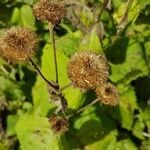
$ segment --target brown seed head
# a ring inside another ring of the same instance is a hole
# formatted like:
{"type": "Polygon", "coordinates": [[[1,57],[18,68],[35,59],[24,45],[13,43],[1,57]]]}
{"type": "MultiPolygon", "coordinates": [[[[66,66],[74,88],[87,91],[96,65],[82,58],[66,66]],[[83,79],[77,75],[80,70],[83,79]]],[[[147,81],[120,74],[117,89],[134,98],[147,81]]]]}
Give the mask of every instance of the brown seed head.
{"type": "Polygon", "coordinates": [[[111,83],[107,83],[102,86],[100,86],[96,88],[96,92],[97,96],[103,104],[115,106],[119,104],[119,96],[117,88],[112,84],[111,83]]]}
{"type": "Polygon", "coordinates": [[[103,55],[99,55],[93,52],[87,51],[83,52],[80,52],[73,55],[68,64],[67,70],[68,76],[68,77],[76,87],[83,89],[93,89],[99,85],[104,83],[107,81],[109,74],[109,69],[107,61],[105,56],[103,55]]]}
{"type": "Polygon", "coordinates": [[[0,52],[3,57],[7,60],[13,62],[23,61],[27,59],[36,51],[38,43],[38,39],[36,34],[28,29],[27,28],[17,27],[13,27],[9,29],[8,29],[4,35],[0,38],[0,52]]]}
{"type": "Polygon", "coordinates": [[[49,120],[51,127],[52,131],[57,134],[61,134],[67,132],[69,129],[69,125],[68,121],[64,118],[60,116],[52,115],[49,119],[49,120]]]}
{"type": "Polygon", "coordinates": [[[49,0],[40,0],[34,5],[33,10],[33,12],[37,19],[40,20],[51,22],[52,25],[57,25],[65,15],[66,11],[65,6],[64,7],[63,3],[52,0],[51,1],[49,0]]]}

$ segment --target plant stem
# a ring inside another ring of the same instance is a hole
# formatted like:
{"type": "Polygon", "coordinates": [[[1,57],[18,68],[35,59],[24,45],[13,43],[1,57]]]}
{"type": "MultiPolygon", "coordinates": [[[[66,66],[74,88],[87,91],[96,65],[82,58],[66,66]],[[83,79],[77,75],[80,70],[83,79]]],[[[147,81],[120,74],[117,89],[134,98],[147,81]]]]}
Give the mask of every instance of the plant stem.
{"type": "Polygon", "coordinates": [[[58,70],[57,57],[56,51],[55,40],[54,29],[51,25],[50,23],[49,26],[49,30],[52,37],[52,42],[53,50],[54,58],[55,72],[56,78],[55,76],[56,82],[57,84],[58,82],[58,70]]]}
{"type": "Polygon", "coordinates": [[[126,25],[126,23],[125,23],[127,19],[128,15],[128,12],[132,4],[133,0],[128,0],[126,9],[124,14],[120,22],[117,26],[118,30],[117,31],[117,35],[121,35],[120,34],[126,25]]]}
{"type": "Polygon", "coordinates": [[[69,118],[75,115],[76,114],[77,114],[83,111],[93,105],[99,101],[99,99],[96,99],[93,101],[89,104],[88,104],[85,106],[76,111],[75,113],[68,116],[68,118],[69,118]]]}
{"type": "Polygon", "coordinates": [[[29,63],[35,70],[42,78],[45,82],[53,88],[55,88],[55,85],[48,80],[43,74],[34,62],[30,57],[28,61],[29,63]]]}
{"type": "Polygon", "coordinates": [[[108,4],[109,0],[104,0],[102,5],[101,6],[100,10],[97,21],[98,22],[101,17],[101,16],[103,12],[103,11],[107,5],[107,2],[108,4]]]}
{"type": "Polygon", "coordinates": [[[71,86],[72,86],[72,83],[70,83],[65,86],[60,88],[61,92],[62,91],[71,86]]]}

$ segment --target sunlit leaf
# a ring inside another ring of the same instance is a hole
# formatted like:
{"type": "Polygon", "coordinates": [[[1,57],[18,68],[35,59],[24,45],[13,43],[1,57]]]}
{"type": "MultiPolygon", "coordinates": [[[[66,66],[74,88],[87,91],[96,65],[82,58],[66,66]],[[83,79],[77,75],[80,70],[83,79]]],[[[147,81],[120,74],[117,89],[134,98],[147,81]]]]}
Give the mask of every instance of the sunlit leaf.
{"type": "Polygon", "coordinates": [[[137,79],[139,77],[147,75],[149,71],[148,72],[148,67],[144,59],[144,55],[142,51],[142,49],[139,43],[134,40],[130,40],[128,44],[128,45],[127,49],[120,49],[126,51],[125,58],[124,62],[121,64],[116,65],[112,64],[111,65],[111,70],[112,74],[111,74],[110,78],[113,82],[120,83],[129,83],[133,80],[137,79]]]}
{"type": "Polygon", "coordinates": [[[50,128],[50,123],[49,123],[47,118],[38,117],[34,116],[31,114],[28,115],[24,116],[23,115],[17,124],[16,129],[17,135],[20,141],[21,147],[22,150],[42,150],[49,150],[52,146],[53,150],[64,150],[69,149],[64,145],[68,146],[64,143],[66,141],[61,139],[65,138],[61,135],[53,134],[50,128]]]}
{"type": "Polygon", "coordinates": [[[109,134],[108,134],[102,139],[94,143],[92,143],[86,146],[86,150],[105,150],[103,149],[108,150],[115,150],[116,148],[116,138],[117,134],[118,134],[116,130],[111,131],[109,134]]]}
{"type": "Polygon", "coordinates": [[[123,139],[125,140],[120,140],[116,145],[116,150],[128,150],[130,147],[130,150],[138,150],[138,149],[134,143],[129,139],[123,139]]]}

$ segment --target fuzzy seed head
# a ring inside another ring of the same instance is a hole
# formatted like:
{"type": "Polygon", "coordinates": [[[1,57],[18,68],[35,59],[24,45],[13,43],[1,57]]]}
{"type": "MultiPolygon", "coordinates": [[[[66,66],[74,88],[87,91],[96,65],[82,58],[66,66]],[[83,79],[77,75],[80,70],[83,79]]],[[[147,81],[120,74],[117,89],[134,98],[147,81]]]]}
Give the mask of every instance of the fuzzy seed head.
{"type": "Polygon", "coordinates": [[[49,1],[51,0],[40,0],[34,5],[33,10],[33,12],[36,17],[38,20],[47,21],[51,23],[52,25],[56,25],[60,23],[61,19],[65,16],[66,11],[65,7],[62,2],[58,2],[53,0],[49,1]]]}
{"type": "Polygon", "coordinates": [[[79,52],[74,55],[73,55],[68,64],[67,69],[68,78],[71,80],[74,86],[79,88],[82,89],[88,90],[89,89],[93,89],[97,87],[98,85],[103,84],[107,81],[109,74],[109,69],[108,64],[106,58],[103,54],[101,55],[99,55],[93,52],[87,51],[83,52],[79,52]]]}
{"type": "Polygon", "coordinates": [[[69,125],[68,121],[64,118],[60,116],[52,115],[49,119],[49,120],[51,127],[52,131],[57,134],[62,134],[68,131],[69,129],[69,125]]]}
{"type": "Polygon", "coordinates": [[[0,52],[3,57],[7,60],[13,62],[23,61],[27,59],[36,51],[38,43],[38,39],[36,34],[28,29],[27,28],[17,27],[13,27],[9,29],[8,29],[4,35],[0,38],[0,52]]]}
{"type": "Polygon", "coordinates": [[[119,104],[119,96],[117,88],[112,84],[111,83],[107,83],[102,86],[100,86],[96,88],[96,92],[97,96],[103,104],[115,106],[119,104]]]}

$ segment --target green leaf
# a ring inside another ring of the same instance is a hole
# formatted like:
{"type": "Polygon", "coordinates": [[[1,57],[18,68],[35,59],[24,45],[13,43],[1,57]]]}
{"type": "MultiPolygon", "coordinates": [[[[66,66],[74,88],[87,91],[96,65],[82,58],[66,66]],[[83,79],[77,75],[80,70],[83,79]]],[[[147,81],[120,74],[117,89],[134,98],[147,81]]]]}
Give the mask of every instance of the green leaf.
{"type": "Polygon", "coordinates": [[[23,92],[20,88],[16,83],[16,82],[13,81],[8,79],[3,76],[0,76],[0,84],[1,82],[0,90],[5,94],[6,98],[7,99],[11,101],[12,100],[18,100],[22,101],[24,99],[23,96],[24,96],[23,92]]]}
{"type": "Polygon", "coordinates": [[[138,150],[138,149],[133,142],[129,139],[126,139],[122,140],[118,142],[117,141],[116,148],[115,150],[130,150],[128,149],[133,150],[138,150]]]}
{"type": "Polygon", "coordinates": [[[20,20],[19,21],[20,17],[20,9],[16,7],[13,9],[13,10],[10,22],[13,24],[18,24],[20,20]]]}
{"type": "Polygon", "coordinates": [[[138,118],[135,122],[132,130],[133,134],[138,138],[142,140],[144,140],[143,132],[144,132],[145,125],[144,124],[144,120],[142,118],[141,114],[140,114],[137,116],[138,118]]]}
{"type": "Polygon", "coordinates": [[[7,118],[7,130],[6,131],[8,132],[6,132],[8,136],[12,136],[16,134],[15,129],[16,124],[18,120],[18,116],[16,115],[9,115],[7,118]]]}
{"type": "Polygon", "coordinates": [[[75,120],[74,127],[76,129],[76,133],[80,138],[80,142],[81,142],[86,145],[95,141],[100,140],[98,139],[103,139],[105,135],[111,131],[116,128],[115,125],[114,121],[101,111],[100,111],[96,113],[95,108],[96,107],[91,107],[87,109],[81,114],[80,118],[78,118],[75,120]]]}
{"type": "MultiPolygon", "coordinates": [[[[140,5],[139,5],[137,0],[133,0],[133,1],[129,7],[128,11],[127,22],[127,23],[132,22],[133,24],[136,20],[140,12],[140,5]]],[[[113,16],[114,20],[118,23],[120,23],[122,19],[124,16],[127,6],[127,3],[129,2],[122,2],[120,6],[118,7],[118,11],[116,8],[116,11],[113,16]]]]}
{"type": "Polygon", "coordinates": [[[8,150],[8,149],[4,143],[0,142],[0,150],[8,150]]]}
{"type": "MultiPolygon", "coordinates": [[[[110,64],[111,66],[111,73],[110,78],[113,82],[120,83],[128,84],[129,83],[133,80],[137,79],[139,77],[143,76],[148,75],[149,71],[148,72],[148,67],[144,59],[142,49],[139,43],[135,40],[131,39],[129,42],[126,52],[126,54],[124,62],[121,64],[110,64]]],[[[117,57],[116,59],[118,59],[117,57]]]]}
{"type": "Polygon", "coordinates": [[[33,5],[33,3],[37,0],[22,0],[29,5],[33,5]]]}
{"type": "Polygon", "coordinates": [[[142,1],[144,0],[139,0],[140,5],[141,9],[143,9],[148,5],[150,5],[150,1],[148,0],[146,0],[142,1]]]}
{"type": "Polygon", "coordinates": [[[120,119],[122,127],[127,129],[130,130],[131,130],[133,123],[134,114],[134,110],[138,108],[137,106],[135,93],[132,87],[130,87],[132,86],[128,87],[128,89],[124,91],[124,87],[123,86],[119,86],[118,88],[120,92],[120,99],[119,108],[120,112],[119,116],[120,114],[120,119]]]}
{"type": "Polygon", "coordinates": [[[148,128],[150,128],[150,106],[148,104],[147,107],[143,110],[142,115],[143,120],[147,127],[148,128]]]}
{"type": "MultiPolygon", "coordinates": [[[[33,100],[35,108],[35,112],[38,114],[44,115],[48,112],[51,107],[50,106],[49,98],[47,90],[47,86],[45,82],[40,78],[42,77],[38,77],[37,80],[37,81],[33,89],[33,100]]],[[[50,80],[54,80],[55,82],[55,75],[54,62],[52,46],[48,44],[46,45],[45,46],[43,50],[42,63],[41,69],[42,67],[42,71],[46,77],[50,80]]],[[[85,98],[84,94],[81,93],[79,89],[76,89],[72,87],[70,87],[63,91],[68,103],[68,108],[75,109],[76,109],[82,105],[85,99],[85,98]]],[[[66,55],[65,56],[61,49],[58,49],[57,52],[58,64],[59,76],[58,74],[59,79],[59,83],[61,87],[62,87],[70,83],[69,79],[68,79],[66,71],[68,59],[66,55]]]]}
{"type": "Polygon", "coordinates": [[[81,42],[79,46],[80,51],[87,50],[96,52],[101,53],[102,51],[101,43],[100,42],[97,32],[99,26],[97,25],[96,24],[88,34],[86,34],[86,37],[85,35],[81,42]]]}
{"type": "Polygon", "coordinates": [[[58,46],[57,45],[57,49],[59,49],[63,51],[65,55],[69,57],[73,55],[78,49],[79,41],[80,39],[74,35],[76,34],[74,33],[70,33],[68,34],[67,34],[59,39],[60,40],[56,40],[58,41],[56,42],[58,46]]]}
{"type": "Polygon", "coordinates": [[[140,149],[141,150],[149,150],[150,144],[150,140],[149,139],[144,141],[143,141],[141,146],[140,149]]]}
{"type": "Polygon", "coordinates": [[[86,146],[86,150],[116,150],[116,137],[118,133],[117,130],[114,130],[112,131],[108,134],[102,139],[97,142],[93,143],[90,144],[86,146]]]}
{"type": "Polygon", "coordinates": [[[26,27],[31,28],[33,30],[35,30],[35,18],[32,12],[32,11],[31,7],[27,5],[24,5],[22,6],[20,12],[21,10],[20,14],[21,12],[21,17],[22,25],[26,27]]]}
{"type": "Polygon", "coordinates": [[[53,134],[50,128],[50,123],[49,123],[47,118],[42,117],[34,116],[31,114],[27,115],[25,115],[21,117],[17,124],[16,129],[17,135],[19,139],[21,145],[21,149],[24,150],[48,150],[52,148],[54,150],[66,150],[68,149],[64,139],[63,135],[61,135],[53,134]]]}

